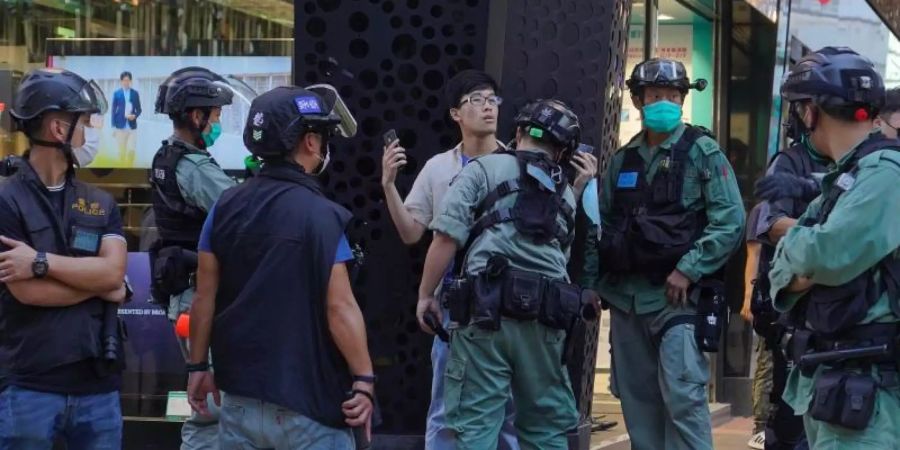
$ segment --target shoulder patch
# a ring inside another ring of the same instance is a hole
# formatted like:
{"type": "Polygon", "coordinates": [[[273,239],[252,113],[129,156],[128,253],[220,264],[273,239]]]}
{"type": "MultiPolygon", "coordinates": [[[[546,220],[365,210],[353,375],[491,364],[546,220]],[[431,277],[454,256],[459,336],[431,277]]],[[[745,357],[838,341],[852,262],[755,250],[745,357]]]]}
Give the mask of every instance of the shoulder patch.
{"type": "Polygon", "coordinates": [[[694,146],[699,147],[702,154],[706,156],[710,156],[722,151],[717,141],[712,138],[708,136],[704,135],[697,139],[694,146]]]}

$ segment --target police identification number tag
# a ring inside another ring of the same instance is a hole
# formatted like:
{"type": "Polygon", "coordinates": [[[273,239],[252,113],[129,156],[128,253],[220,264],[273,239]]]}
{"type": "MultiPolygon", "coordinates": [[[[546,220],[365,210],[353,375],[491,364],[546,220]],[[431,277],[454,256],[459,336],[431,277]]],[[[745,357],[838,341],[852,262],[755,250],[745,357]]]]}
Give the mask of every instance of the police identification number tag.
{"type": "Polygon", "coordinates": [[[72,233],[71,246],[74,251],[78,253],[90,255],[98,255],[101,243],[101,233],[85,228],[77,226],[72,227],[72,233]]]}
{"type": "Polygon", "coordinates": [[[638,172],[624,172],[619,174],[616,187],[626,189],[632,189],[637,187],[638,176],[638,172]]]}

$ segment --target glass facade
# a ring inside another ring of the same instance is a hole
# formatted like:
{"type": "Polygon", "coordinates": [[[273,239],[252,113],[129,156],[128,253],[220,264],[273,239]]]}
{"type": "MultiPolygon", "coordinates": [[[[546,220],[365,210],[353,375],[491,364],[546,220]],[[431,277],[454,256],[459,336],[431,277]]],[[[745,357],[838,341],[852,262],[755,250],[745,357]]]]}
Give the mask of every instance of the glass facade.
{"type": "MultiPolygon", "coordinates": [[[[78,169],[78,177],[113,194],[121,207],[129,249],[128,275],[136,289],[136,299],[119,310],[129,329],[126,370],[123,376],[123,412],[126,416],[165,417],[168,391],[184,390],[186,378],[182,356],[170,324],[159,307],[148,303],[149,270],[146,249],[155,229],[144,221],[151,204],[147,168],[160,142],[171,134],[171,120],[153,112],[158,85],[174,70],[189,65],[202,65],[227,77],[237,92],[235,103],[222,114],[223,140],[217,146],[222,153],[214,155],[237,176],[242,174],[243,144],[239,141],[246,110],[255,93],[290,83],[293,48],[294,3],[281,0],[232,1],[228,0],[107,1],[87,0],[23,0],[0,2],[0,113],[10,108],[21,75],[32,69],[47,65],[70,69],[99,83],[111,104],[120,88],[120,74],[124,71],[132,72],[132,89],[141,96],[134,154],[123,157],[117,145],[111,112],[104,116],[100,155],[87,169],[78,169]]],[[[0,114],[0,156],[21,153],[28,144],[23,135],[13,132],[9,114],[0,114]]]]}

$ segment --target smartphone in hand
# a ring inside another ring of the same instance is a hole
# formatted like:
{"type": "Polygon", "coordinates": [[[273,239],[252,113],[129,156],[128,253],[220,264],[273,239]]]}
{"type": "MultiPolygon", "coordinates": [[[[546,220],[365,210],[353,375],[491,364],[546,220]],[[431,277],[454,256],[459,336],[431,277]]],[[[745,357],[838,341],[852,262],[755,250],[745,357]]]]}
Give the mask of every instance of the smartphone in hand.
{"type": "Polygon", "coordinates": [[[449,342],[450,337],[448,332],[444,328],[433,313],[429,312],[426,312],[423,317],[425,324],[444,342],[449,342]]]}
{"type": "Polygon", "coordinates": [[[395,129],[390,129],[383,135],[384,143],[385,147],[389,146],[394,143],[394,142],[399,140],[399,138],[395,129]]]}

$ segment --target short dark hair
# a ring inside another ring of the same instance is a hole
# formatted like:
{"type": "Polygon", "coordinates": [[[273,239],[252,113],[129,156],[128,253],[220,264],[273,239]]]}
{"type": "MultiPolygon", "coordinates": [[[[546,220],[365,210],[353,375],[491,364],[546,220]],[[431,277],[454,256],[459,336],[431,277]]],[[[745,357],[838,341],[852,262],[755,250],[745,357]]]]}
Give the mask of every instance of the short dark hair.
{"type": "Polygon", "coordinates": [[[480,70],[468,69],[458,73],[449,80],[444,88],[447,103],[449,108],[456,108],[463,97],[472,92],[485,89],[493,89],[495,93],[499,93],[499,89],[497,83],[490,75],[480,70]]]}
{"type": "Polygon", "coordinates": [[[896,112],[900,112],[900,87],[896,88],[886,90],[885,100],[885,104],[880,111],[880,115],[885,118],[896,112]]]}
{"type": "Polygon", "coordinates": [[[125,79],[126,77],[130,80],[133,80],[133,76],[132,76],[131,72],[127,71],[123,71],[120,75],[120,81],[125,79]]]}

